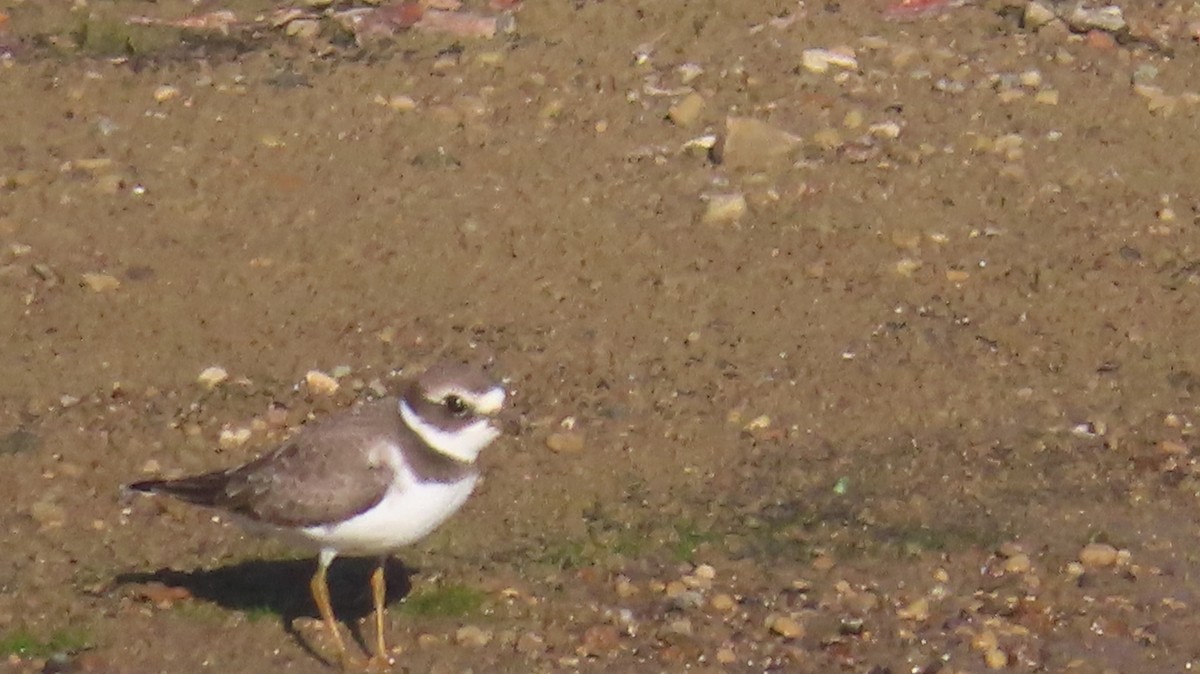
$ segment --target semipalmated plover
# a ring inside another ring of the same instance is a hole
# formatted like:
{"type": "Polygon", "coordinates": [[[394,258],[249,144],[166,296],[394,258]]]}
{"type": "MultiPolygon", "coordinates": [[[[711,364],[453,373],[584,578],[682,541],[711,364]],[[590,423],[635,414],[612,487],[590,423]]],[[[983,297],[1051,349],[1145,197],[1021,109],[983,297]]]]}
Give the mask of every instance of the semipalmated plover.
{"type": "Polygon", "coordinates": [[[503,389],[476,368],[445,364],[433,367],[406,385],[400,397],[374,401],[307,424],[285,444],[239,467],[178,479],[141,481],[128,486],[133,490],[166,494],[191,503],[227,510],[252,529],[265,530],[288,541],[318,551],[317,568],[311,580],[311,591],[321,617],[335,641],[343,668],[352,662],[334,620],[326,576],[329,565],[338,554],[380,556],[370,579],[377,635],[375,659],[384,664],[388,659],[383,633],[384,563],[388,554],[427,535],[462,506],[478,481],[477,456],[501,433],[491,418],[501,410],[506,396],[503,389]]]}

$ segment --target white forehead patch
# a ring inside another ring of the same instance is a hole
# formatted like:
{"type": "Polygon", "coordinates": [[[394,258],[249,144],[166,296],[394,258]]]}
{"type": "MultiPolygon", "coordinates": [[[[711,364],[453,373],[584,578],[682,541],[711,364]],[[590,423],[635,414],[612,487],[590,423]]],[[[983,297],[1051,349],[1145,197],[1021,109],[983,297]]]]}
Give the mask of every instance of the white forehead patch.
{"type": "Polygon", "coordinates": [[[502,409],[506,396],[505,391],[499,387],[495,387],[480,395],[470,398],[466,398],[475,409],[482,414],[489,415],[497,413],[502,409]]]}

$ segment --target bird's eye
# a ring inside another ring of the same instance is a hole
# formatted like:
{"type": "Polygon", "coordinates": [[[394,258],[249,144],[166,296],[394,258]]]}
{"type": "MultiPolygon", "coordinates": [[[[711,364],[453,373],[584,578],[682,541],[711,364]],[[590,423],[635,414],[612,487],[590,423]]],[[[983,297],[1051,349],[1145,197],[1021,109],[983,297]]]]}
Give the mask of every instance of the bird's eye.
{"type": "Polygon", "coordinates": [[[443,400],[443,404],[453,417],[463,417],[468,413],[469,408],[466,402],[459,396],[451,394],[446,396],[443,400]]]}

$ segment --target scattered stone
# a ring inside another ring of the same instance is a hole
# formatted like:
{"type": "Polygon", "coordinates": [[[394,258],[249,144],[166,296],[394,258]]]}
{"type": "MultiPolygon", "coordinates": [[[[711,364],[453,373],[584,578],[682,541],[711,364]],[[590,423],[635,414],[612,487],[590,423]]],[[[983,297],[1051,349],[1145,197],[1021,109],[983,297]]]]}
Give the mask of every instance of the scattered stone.
{"type": "Polygon", "coordinates": [[[719,163],[733,167],[760,167],[769,166],[787,158],[802,144],[803,138],[785,131],[768,123],[753,118],[743,117],[727,117],[725,130],[713,150],[713,158],[719,163]]]}
{"type": "Polygon", "coordinates": [[[930,616],[930,607],[928,599],[922,597],[915,600],[898,610],[897,614],[900,618],[917,622],[925,622],[930,616]]]}
{"type": "Polygon", "coordinates": [[[697,64],[688,62],[681,65],[677,68],[680,78],[682,84],[689,85],[701,76],[704,72],[704,68],[697,64]]]}
{"type": "Polygon", "coordinates": [[[1005,559],[1002,567],[1005,574],[1024,574],[1029,572],[1032,568],[1032,562],[1028,555],[1024,553],[1017,553],[1005,559]]]}
{"type": "Polygon", "coordinates": [[[982,654],[985,665],[990,669],[1004,669],[1008,664],[1008,655],[1000,648],[999,639],[994,631],[987,629],[974,636],[971,644],[974,649],[982,654]]]}
{"type": "Polygon", "coordinates": [[[410,112],[415,111],[417,107],[417,103],[412,97],[405,95],[395,95],[385,101],[385,104],[391,109],[398,112],[410,112]]]}
{"type": "Polygon", "coordinates": [[[833,66],[851,70],[857,70],[858,66],[857,58],[853,49],[848,47],[843,47],[835,49],[807,49],[802,52],[801,63],[805,69],[815,73],[825,73],[833,66]]]}
{"type": "Polygon", "coordinates": [[[1090,30],[1086,35],[1086,42],[1089,47],[1102,51],[1110,51],[1116,48],[1117,42],[1111,33],[1100,30],[1090,30]]]}
{"type": "Polygon", "coordinates": [[[64,508],[46,497],[45,498],[32,504],[29,509],[29,516],[44,529],[60,528],[66,522],[66,512],[64,508]]]}
{"type": "Polygon", "coordinates": [[[881,603],[881,599],[875,593],[868,590],[856,590],[852,588],[848,588],[840,592],[840,602],[847,610],[861,616],[875,611],[881,603]]]}
{"type": "Polygon", "coordinates": [[[82,276],[83,284],[96,293],[111,291],[118,289],[121,284],[120,280],[110,274],[102,273],[84,273],[82,276]]]}
{"type": "Polygon", "coordinates": [[[693,572],[693,575],[700,579],[710,581],[715,579],[716,575],[716,571],[714,567],[708,564],[699,564],[693,572]]]}
{"type": "Polygon", "coordinates": [[[839,130],[832,127],[826,127],[814,133],[811,139],[815,145],[823,150],[836,150],[844,145],[844,141],[839,130]]]}
{"type": "Polygon", "coordinates": [[[319,21],[312,19],[298,19],[288,23],[285,28],[285,34],[289,37],[293,37],[302,40],[311,40],[319,35],[321,28],[319,21]]]}
{"type": "Polygon", "coordinates": [[[767,617],[767,626],[772,632],[781,636],[787,639],[797,639],[801,638],[805,635],[806,631],[803,625],[799,621],[789,616],[781,615],[767,617]]]}
{"type": "Polygon", "coordinates": [[[40,445],[40,438],[35,434],[24,429],[19,428],[0,437],[0,456],[20,454],[35,451],[40,445]]]}
{"type": "Polygon", "coordinates": [[[988,649],[984,653],[984,662],[988,668],[994,670],[1003,669],[1008,666],[1008,656],[1004,651],[997,647],[988,649]]]}
{"type": "Polygon", "coordinates": [[[770,416],[763,414],[764,415],[759,415],[752,419],[744,426],[744,430],[750,431],[766,429],[770,427],[772,423],[770,416]]]}
{"type": "Polygon", "coordinates": [[[242,427],[244,428],[231,429],[227,428],[222,430],[219,435],[218,444],[221,449],[225,450],[236,449],[246,444],[251,436],[251,429],[242,427]]]}
{"type": "Polygon", "coordinates": [[[865,128],[866,131],[876,138],[881,138],[889,140],[894,140],[900,137],[900,125],[893,121],[883,121],[865,128]]]}
{"type": "Polygon", "coordinates": [[[489,50],[478,53],[475,59],[477,63],[486,66],[495,67],[501,65],[505,59],[505,55],[503,51],[489,50]]]}
{"type": "Polygon", "coordinates": [[[467,625],[458,629],[455,633],[455,641],[457,644],[471,647],[481,647],[485,646],[493,640],[493,633],[489,630],[485,630],[477,626],[467,625]]]}
{"type": "Polygon", "coordinates": [[[671,605],[675,608],[682,610],[688,610],[702,607],[704,603],[704,597],[700,592],[689,589],[674,595],[669,595],[671,605]]]}
{"type": "Polygon", "coordinates": [[[206,368],[198,375],[197,382],[206,389],[211,390],[229,379],[229,373],[222,367],[218,366],[211,366],[206,368]]]}
{"type": "Polygon", "coordinates": [[[76,170],[94,174],[102,173],[111,169],[113,165],[113,160],[108,157],[94,157],[90,158],[83,158],[72,161],[65,162],[61,167],[62,172],[66,173],[76,170]]]}
{"type": "Polygon", "coordinates": [[[714,595],[710,602],[711,606],[717,611],[726,612],[733,610],[737,605],[736,600],[731,596],[724,593],[714,595]]]}
{"type": "Polygon", "coordinates": [[[1114,546],[1103,543],[1089,543],[1082,548],[1079,554],[1079,562],[1087,569],[1094,570],[1114,566],[1118,559],[1118,551],[1114,546]]]}
{"type": "Polygon", "coordinates": [[[991,151],[1003,155],[1008,161],[1016,161],[1024,156],[1024,148],[1025,140],[1020,134],[1006,134],[996,138],[991,147],[991,151]]]}
{"type": "Polygon", "coordinates": [[[616,651],[620,644],[620,635],[616,628],[610,625],[594,625],[586,629],[581,639],[581,643],[577,650],[578,655],[595,657],[609,655],[616,651]]]}
{"type": "Polygon", "coordinates": [[[538,114],[539,118],[547,120],[553,120],[562,116],[566,108],[565,102],[561,99],[552,99],[543,105],[538,114]]]}
{"type": "Polygon", "coordinates": [[[704,110],[706,103],[703,97],[698,93],[692,92],[669,108],[667,115],[671,122],[680,127],[687,128],[695,126],[704,110]]]}
{"type": "Polygon", "coordinates": [[[1008,104],[1025,98],[1027,94],[1023,91],[1018,89],[1007,89],[999,92],[997,95],[999,101],[1004,104],[1008,104]]]}
{"type": "Polygon", "coordinates": [[[35,263],[30,267],[35,275],[49,286],[53,287],[63,282],[63,277],[52,267],[44,263],[35,263]]]}
{"type": "Polygon", "coordinates": [[[332,395],[336,393],[340,386],[337,380],[333,377],[323,372],[316,370],[311,370],[305,374],[306,385],[310,393],[321,395],[332,395]]]}
{"type": "Polygon", "coordinates": [[[1035,30],[1049,23],[1057,18],[1056,12],[1039,0],[1033,0],[1026,4],[1023,15],[1023,26],[1035,30]]]}
{"type": "Polygon", "coordinates": [[[1168,114],[1174,111],[1177,99],[1173,96],[1166,94],[1162,88],[1154,85],[1144,84],[1138,84],[1133,85],[1133,91],[1147,101],[1150,112],[1163,112],[1168,114]]]}
{"type": "Polygon", "coordinates": [[[1034,97],[1034,101],[1040,104],[1047,105],[1058,105],[1060,97],[1059,92],[1054,89],[1044,89],[1037,92],[1034,97]]]}
{"type": "Polygon", "coordinates": [[[726,224],[738,221],[746,214],[748,207],[745,196],[741,193],[711,195],[707,196],[707,205],[702,218],[705,224],[726,224]]]}
{"type": "Polygon", "coordinates": [[[367,388],[372,395],[378,398],[385,397],[388,395],[388,389],[379,378],[375,378],[366,384],[367,388]]]}
{"type": "Polygon", "coordinates": [[[161,104],[172,100],[176,98],[180,95],[180,91],[177,87],[169,85],[161,85],[155,89],[153,96],[155,101],[161,104]]]}
{"type": "Polygon", "coordinates": [[[1091,8],[1078,3],[1067,18],[1067,22],[1074,28],[1078,30],[1099,30],[1114,33],[1123,30],[1127,25],[1119,6],[1113,5],[1097,8],[1091,8]]]}
{"type": "MultiPolygon", "coordinates": [[[[1172,456],[1185,456],[1189,454],[1189,450],[1187,446],[1180,442],[1172,440],[1164,440],[1159,443],[1159,451],[1164,454],[1172,456]]],[[[4,443],[0,440],[0,454],[4,453],[2,448],[4,443]]]]}
{"type": "Polygon", "coordinates": [[[895,268],[897,274],[906,278],[912,277],[922,266],[921,262],[910,258],[904,258],[896,263],[895,268]]]}
{"type": "Polygon", "coordinates": [[[666,627],[666,632],[673,635],[692,636],[694,629],[691,620],[687,618],[680,618],[670,622],[666,627]]]}
{"type": "Polygon", "coordinates": [[[573,431],[561,431],[549,435],[546,439],[546,446],[552,451],[556,453],[567,454],[574,454],[583,451],[585,444],[584,437],[581,433],[573,431]]]}
{"type": "Polygon", "coordinates": [[[639,589],[627,578],[622,576],[617,579],[615,586],[615,590],[618,596],[623,599],[626,599],[639,593],[639,589]]]}
{"type": "Polygon", "coordinates": [[[737,658],[735,651],[731,648],[727,647],[723,647],[717,650],[716,657],[718,663],[725,665],[729,665],[735,662],[737,658]]]}

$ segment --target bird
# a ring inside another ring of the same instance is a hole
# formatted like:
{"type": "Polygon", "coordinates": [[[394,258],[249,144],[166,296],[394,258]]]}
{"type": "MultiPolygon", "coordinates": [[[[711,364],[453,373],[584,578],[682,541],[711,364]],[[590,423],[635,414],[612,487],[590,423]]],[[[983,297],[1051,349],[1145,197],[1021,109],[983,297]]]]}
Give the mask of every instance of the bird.
{"type": "Polygon", "coordinates": [[[138,481],[127,486],[132,491],[166,495],[185,502],[225,511],[251,532],[273,534],[287,543],[316,552],[317,563],[309,588],[326,630],[332,635],[343,670],[357,663],[348,651],[335,622],[327,580],[327,569],[338,555],[376,556],[378,560],[370,578],[376,633],[375,651],[366,664],[383,666],[390,662],[384,636],[385,564],[389,554],[426,536],[462,507],[479,480],[478,455],[502,433],[496,419],[507,397],[504,388],[481,369],[458,363],[438,363],[407,382],[398,396],[375,400],[307,423],[286,442],[240,466],[181,478],[138,481]]]}

